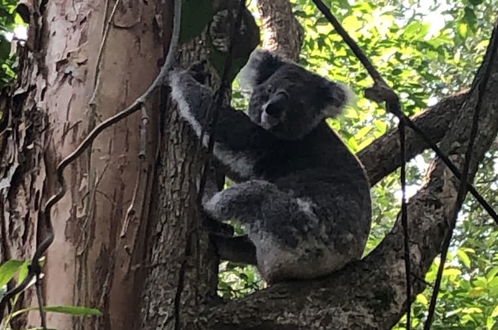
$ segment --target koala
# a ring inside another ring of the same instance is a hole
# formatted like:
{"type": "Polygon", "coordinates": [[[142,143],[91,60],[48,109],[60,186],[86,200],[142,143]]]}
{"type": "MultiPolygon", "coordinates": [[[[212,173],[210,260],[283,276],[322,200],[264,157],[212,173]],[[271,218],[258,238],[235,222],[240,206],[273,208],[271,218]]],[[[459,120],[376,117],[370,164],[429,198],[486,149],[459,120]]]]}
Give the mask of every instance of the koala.
{"type": "Polygon", "coordinates": [[[361,257],[369,234],[371,221],[371,201],[368,181],[362,166],[324,119],[337,116],[347,104],[351,96],[348,88],[309,71],[268,51],[255,50],[241,73],[252,91],[247,114],[226,105],[219,110],[218,119],[211,131],[206,124],[206,114],[213,101],[213,92],[197,80],[198,72],[176,70],[170,74],[171,96],[178,105],[180,116],[191,125],[197,136],[204,135],[204,146],[210,134],[214,139],[213,153],[228,169],[227,175],[237,183],[205,200],[203,206],[208,215],[219,222],[235,218],[245,225],[249,238],[255,245],[258,270],[269,284],[292,279],[309,279],[326,275],[361,257]]]}

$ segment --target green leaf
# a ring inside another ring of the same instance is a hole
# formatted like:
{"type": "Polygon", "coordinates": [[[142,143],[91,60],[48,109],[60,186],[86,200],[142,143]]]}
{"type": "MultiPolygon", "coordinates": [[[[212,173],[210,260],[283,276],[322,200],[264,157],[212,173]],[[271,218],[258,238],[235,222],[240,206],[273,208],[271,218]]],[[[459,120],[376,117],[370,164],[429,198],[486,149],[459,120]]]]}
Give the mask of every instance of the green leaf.
{"type": "Polygon", "coordinates": [[[486,293],[486,289],[482,287],[473,287],[468,293],[469,296],[472,297],[479,297],[486,293]]]}
{"type": "Polygon", "coordinates": [[[478,314],[483,313],[482,309],[477,307],[471,307],[467,308],[463,308],[461,312],[467,314],[478,314]]]}
{"type": "Polygon", "coordinates": [[[457,30],[459,35],[464,39],[467,37],[468,33],[468,25],[465,23],[459,23],[457,26],[457,30]]]}
{"type": "Polygon", "coordinates": [[[498,304],[493,310],[493,311],[491,315],[493,317],[498,317],[498,304]]]}
{"type": "Polygon", "coordinates": [[[183,0],[182,8],[181,21],[180,35],[179,42],[184,43],[190,40],[199,35],[210,21],[213,16],[212,2],[208,0],[183,0]]]}
{"type": "Polygon", "coordinates": [[[2,35],[0,35],[0,61],[4,62],[6,59],[10,57],[11,45],[11,43],[2,35]]]}
{"type": "Polygon", "coordinates": [[[471,266],[471,261],[469,257],[466,252],[462,249],[459,249],[457,252],[459,259],[466,267],[470,268],[471,266]]]}
{"type": "Polygon", "coordinates": [[[424,24],[420,22],[416,21],[414,21],[405,27],[403,34],[403,37],[409,40],[418,39],[422,39],[428,32],[430,28],[430,24],[424,24]]]}
{"type": "Polygon", "coordinates": [[[2,287],[8,283],[14,276],[17,273],[24,263],[24,261],[16,260],[8,260],[0,266],[0,287],[2,287]]]}
{"type": "Polygon", "coordinates": [[[498,273],[498,265],[497,267],[493,267],[486,275],[487,280],[489,281],[493,279],[498,273]]]}
{"type": "Polygon", "coordinates": [[[93,308],[78,306],[46,306],[45,309],[48,312],[53,312],[67,314],[77,316],[100,316],[103,314],[100,310],[93,308]]]}
{"type": "Polygon", "coordinates": [[[31,264],[31,260],[26,260],[20,268],[19,271],[18,279],[16,279],[20,282],[24,281],[28,274],[29,270],[29,265],[31,264]]]}
{"type": "Polygon", "coordinates": [[[363,24],[356,16],[349,16],[345,18],[342,23],[343,27],[348,31],[356,31],[362,28],[363,24]]]}
{"type": "Polygon", "coordinates": [[[472,27],[474,27],[474,25],[476,25],[477,18],[473,9],[469,7],[466,7],[464,10],[464,15],[462,20],[466,23],[472,27]]]}
{"type": "Polygon", "coordinates": [[[427,307],[429,303],[427,297],[423,294],[419,294],[418,296],[417,294],[416,300],[417,302],[422,304],[422,305],[427,307]]]}
{"type": "Polygon", "coordinates": [[[458,276],[462,273],[460,269],[454,268],[446,268],[445,270],[444,268],[443,275],[446,276],[458,276]]]}

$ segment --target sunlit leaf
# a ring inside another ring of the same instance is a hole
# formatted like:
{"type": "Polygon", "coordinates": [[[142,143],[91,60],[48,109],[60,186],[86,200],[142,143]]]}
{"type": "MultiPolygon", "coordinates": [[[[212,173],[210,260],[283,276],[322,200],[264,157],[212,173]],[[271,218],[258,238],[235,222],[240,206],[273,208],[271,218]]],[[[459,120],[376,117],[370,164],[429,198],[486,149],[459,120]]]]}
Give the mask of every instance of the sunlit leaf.
{"type": "Polygon", "coordinates": [[[471,265],[471,261],[469,257],[466,252],[462,249],[459,249],[457,252],[457,254],[460,260],[466,267],[470,267],[471,265]]]}
{"type": "Polygon", "coordinates": [[[25,261],[15,260],[8,260],[0,266],[0,287],[2,287],[8,283],[21,268],[23,266],[24,262],[25,261]]]}

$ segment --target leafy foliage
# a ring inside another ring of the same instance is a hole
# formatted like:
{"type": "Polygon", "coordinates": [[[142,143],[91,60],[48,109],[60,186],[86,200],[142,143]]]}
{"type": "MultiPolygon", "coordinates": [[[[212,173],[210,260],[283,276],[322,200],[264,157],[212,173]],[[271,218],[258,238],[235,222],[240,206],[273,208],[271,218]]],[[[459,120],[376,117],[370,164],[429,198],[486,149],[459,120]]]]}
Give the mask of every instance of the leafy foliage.
{"type": "Polygon", "coordinates": [[[11,42],[8,37],[9,33],[11,37],[15,26],[20,23],[20,19],[16,17],[15,9],[18,1],[16,0],[0,0],[0,89],[10,82],[15,76],[15,73],[13,69],[15,63],[15,59],[11,52],[11,42]]]}
{"type": "MultiPolygon", "coordinates": [[[[0,265],[0,299],[4,295],[7,290],[7,285],[11,280],[18,284],[22,282],[26,277],[28,273],[28,269],[30,262],[29,260],[24,261],[18,260],[9,260],[0,265]]],[[[74,316],[99,316],[103,314],[97,309],[79,306],[44,306],[45,312],[52,313],[61,313],[74,316]]],[[[14,308],[5,319],[0,319],[0,329],[5,330],[10,329],[10,324],[13,319],[18,316],[29,311],[38,310],[38,307],[32,307],[14,310],[19,297],[19,295],[13,298],[13,304],[14,308]]]]}

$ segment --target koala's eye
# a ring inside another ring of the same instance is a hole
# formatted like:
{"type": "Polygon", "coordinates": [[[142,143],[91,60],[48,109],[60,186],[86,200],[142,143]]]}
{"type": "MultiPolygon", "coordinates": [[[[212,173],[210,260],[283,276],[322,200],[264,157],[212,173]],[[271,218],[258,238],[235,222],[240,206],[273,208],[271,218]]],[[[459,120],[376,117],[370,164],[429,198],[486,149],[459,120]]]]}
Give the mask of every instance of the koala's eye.
{"type": "Polygon", "coordinates": [[[273,85],[270,84],[266,86],[266,91],[268,94],[272,94],[274,92],[274,88],[273,85]]]}

